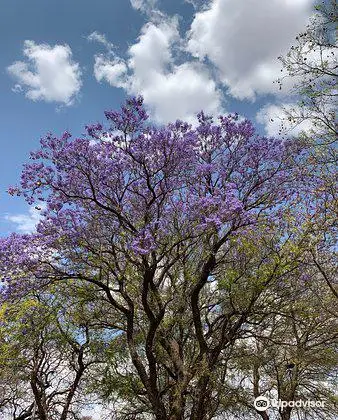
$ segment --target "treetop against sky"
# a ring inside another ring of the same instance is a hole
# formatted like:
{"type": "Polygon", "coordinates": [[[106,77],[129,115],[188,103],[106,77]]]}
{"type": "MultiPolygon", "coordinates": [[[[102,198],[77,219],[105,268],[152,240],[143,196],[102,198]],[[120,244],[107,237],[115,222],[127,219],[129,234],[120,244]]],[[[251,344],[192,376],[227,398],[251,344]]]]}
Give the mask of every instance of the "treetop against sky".
{"type": "Polygon", "coordinates": [[[6,0],[1,3],[1,32],[2,52],[0,65],[3,70],[0,74],[2,118],[0,196],[1,207],[0,230],[3,236],[11,231],[28,232],[34,228],[39,216],[34,208],[28,209],[23,200],[9,200],[5,192],[7,186],[16,182],[18,173],[30,150],[37,146],[40,136],[52,130],[57,135],[66,129],[76,135],[80,135],[85,124],[100,122],[103,109],[118,108],[126,96],[142,94],[151,119],[157,123],[173,121],[178,118],[190,122],[196,121],[196,114],[202,110],[213,115],[236,112],[255,121],[261,133],[278,135],[281,104],[291,105],[294,100],[289,94],[289,86],[285,82],[282,90],[273,82],[280,74],[281,65],[277,57],[287,52],[297,34],[304,29],[313,11],[313,0],[274,0],[254,1],[214,0],[206,2],[182,0],[164,1],[149,0],[81,2],[53,1],[14,2],[6,0]]]}

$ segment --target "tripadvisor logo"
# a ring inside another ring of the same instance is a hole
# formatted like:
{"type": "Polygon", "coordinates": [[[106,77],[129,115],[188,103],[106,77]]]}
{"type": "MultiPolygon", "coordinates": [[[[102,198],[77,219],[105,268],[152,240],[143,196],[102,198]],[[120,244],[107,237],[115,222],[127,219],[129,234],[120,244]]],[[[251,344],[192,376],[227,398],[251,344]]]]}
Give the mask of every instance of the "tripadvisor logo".
{"type": "Polygon", "coordinates": [[[260,412],[266,411],[269,407],[282,408],[290,407],[291,408],[297,407],[298,408],[324,408],[324,401],[303,400],[291,401],[285,401],[278,399],[269,399],[263,396],[260,396],[255,399],[254,404],[255,409],[260,412]]]}
{"type": "Polygon", "coordinates": [[[266,409],[270,407],[270,403],[269,399],[263,396],[259,396],[261,397],[257,397],[254,402],[254,406],[256,410],[262,412],[260,411],[265,411],[266,409]]]}

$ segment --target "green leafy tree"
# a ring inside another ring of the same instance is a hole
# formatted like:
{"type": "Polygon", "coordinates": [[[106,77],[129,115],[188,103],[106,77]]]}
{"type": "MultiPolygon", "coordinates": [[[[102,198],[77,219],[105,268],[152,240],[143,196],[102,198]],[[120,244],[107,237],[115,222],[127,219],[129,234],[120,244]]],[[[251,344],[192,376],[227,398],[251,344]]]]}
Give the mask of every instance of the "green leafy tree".
{"type": "Polygon", "coordinates": [[[318,157],[322,154],[324,149],[328,151],[330,159],[334,158],[334,151],[332,147],[337,138],[336,110],[337,102],[337,49],[336,36],[337,14],[337,4],[335,0],[329,0],[321,3],[315,7],[316,12],[306,30],[298,35],[295,43],[285,56],[279,57],[283,65],[283,74],[278,80],[281,89],[286,78],[294,82],[293,92],[299,99],[295,107],[285,109],[285,126],[296,125],[306,121],[309,127],[308,136],[311,140],[312,145],[323,145],[318,153],[318,157]]]}
{"type": "Polygon", "coordinates": [[[84,310],[80,313],[72,301],[63,294],[63,299],[55,294],[56,290],[45,290],[44,294],[29,295],[23,299],[5,303],[0,308],[0,385],[1,389],[0,404],[0,412],[9,416],[14,420],[34,419],[45,420],[64,420],[74,418],[80,413],[86,399],[84,383],[93,365],[99,362],[99,352],[97,348],[99,341],[94,329],[89,329],[89,321],[85,317],[84,310]]]}

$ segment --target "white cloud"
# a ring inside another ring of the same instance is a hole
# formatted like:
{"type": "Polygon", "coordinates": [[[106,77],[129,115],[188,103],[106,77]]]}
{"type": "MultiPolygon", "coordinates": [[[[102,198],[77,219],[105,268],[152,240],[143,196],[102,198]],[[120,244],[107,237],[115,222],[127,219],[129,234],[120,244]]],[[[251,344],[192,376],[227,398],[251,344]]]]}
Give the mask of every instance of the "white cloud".
{"type": "Polygon", "coordinates": [[[278,86],[272,83],[280,74],[280,65],[276,56],[286,53],[289,49],[296,35],[305,27],[312,10],[313,0],[211,0],[208,8],[195,14],[187,40],[187,50],[202,61],[207,58],[215,65],[219,72],[219,77],[222,83],[227,86],[231,95],[240,99],[255,99],[256,94],[278,93],[278,86]]]}
{"type": "Polygon", "coordinates": [[[96,31],[93,31],[87,38],[87,40],[100,43],[106,47],[109,51],[113,49],[114,48],[114,44],[108,41],[105,35],[100,33],[96,31]]]}
{"type": "Polygon", "coordinates": [[[110,58],[103,55],[96,55],[95,58],[94,69],[94,73],[95,77],[98,82],[105,80],[113,86],[117,87],[121,87],[125,88],[127,85],[126,74],[127,70],[127,66],[124,61],[120,60],[117,58],[110,58]]]}
{"type": "MultiPolygon", "coordinates": [[[[157,0],[130,0],[134,8],[148,14],[149,22],[143,26],[135,43],[128,48],[126,60],[116,56],[110,48],[106,55],[95,55],[94,75],[99,82],[105,81],[113,86],[125,89],[128,94],[142,94],[147,105],[153,112],[152,116],[160,122],[166,122],[178,118],[192,120],[194,115],[202,109],[213,114],[222,112],[222,101],[225,87],[228,94],[242,100],[246,99],[254,100],[256,95],[269,94],[283,95],[285,101],[295,80],[285,80],[281,92],[277,83],[273,83],[281,74],[281,66],[277,57],[288,51],[296,35],[304,29],[312,12],[313,0],[212,0],[203,3],[199,0],[184,0],[195,6],[195,14],[189,31],[181,37],[179,30],[177,17],[169,18],[156,8],[157,0]]],[[[95,32],[98,41],[106,45],[108,42],[104,36],[95,32]]]]}
{"type": "Polygon", "coordinates": [[[173,19],[156,24],[150,22],[143,27],[137,43],[133,44],[129,49],[130,58],[129,63],[130,67],[142,78],[149,77],[153,77],[149,74],[156,72],[163,72],[168,64],[172,64],[173,60],[171,49],[175,42],[180,40],[177,19],[173,19]]]}
{"type": "Polygon", "coordinates": [[[11,90],[15,93],[21,93],[23,90],[21,85],[19,84],[15,84],[13,88],[11,90]]]}
{"type": "Polygon", "coordinates": [[[103,45],[107,49],[107,54],[99,54],[95,55],[94,70],[94,76],[98,82],[105,80],[110,84],[117,87],[126,87],[126,78],[127,66],[124,61],[115,56],[114,51],[113,52],[114,47],[113,43],[109,42],[104,34],[94,31],[87,38],[87,40],[99,43],[103,45]]]}
{"type": "Polygon", "coordinates": [[[149,12],[156,6],[157,0],[130,0],[131,6],[136,10],[140,10],[140,11],[148,13],[149,12]]]}
{"type": "Polygon", "coordinates": [[[204,0],[185,0],[185,3],[191,4],[194,8],[194,9],[198,10],[197,9],[201,8],[202,5],[206,5],[205,4],[204,0]]]}
{"type": "Polygon", "coordinates": [[[81,71],[79,65],[72,60],[72,51],[68,45],[59,45],[51,46],[47,44],[36,44],[32,41],[25,40],[23,52],[28,61],[18,61],[14,63],[7,68],[9,74],[15,78],[17,82],[15,86],[16,91],[22,89],[25,93],[26,97],[34,101],[41,100],[48,102],[55,102],[67,105],[71,105],[79,92],[82,84],[81,79],[81,71]]]}
{"type": "Polygon", "coordinates": [[[215,82],[211,78],[206,68],[192,63],[184,63],[184,64],[176,66],[168,74],[162,73],[155,73],[152,83],[146,84],[142,90],[142,78],[134,80],[134,85],[133,92],[140,91],[143,95],[147,104],[154,110],[155,118],[161,122],[167,122],[182,119],[186,121],[193,122],[195,118],[195,114],[202,109],[207,112],[213,114],[221,111],[221,93],[217,90],[215,82]],[[136,86],[140,87],[137,90],[136,86]]]}
{"type": "Polygon", "coordinates": [[[291,135],[297,136],[302,132],[309,133],[313,127],[309,119],[303,120],[299,123],[295,123],[292,119],[291,115],[301,115],[305,112],[295,104],[288,103],[278,105],[274,104],[269,104],[260,109],[256,115],[256,120],[264,126],[266,134],[269,136],[291,135]]]}
{"type": "MultiPolygon", "coordinates": [[[[38,210],[34,207],[30,207],[28,214],[5,215],[5,219],[8,221],[13,223],[17,225],[16,230],[21,233],[31,233],[35,231],[36,230],[36,226],[39,221],[41,217],[41,215],[40,210],[38,210]]],[[[42,209],[46,206],[41,206],[41,210],[42,209]]]]}
{"type": "Polygon", "coordinates": [[[137,42],[130,47],[128,51],[129,60],[123,60],[110,53],[106,57],[99,55],[95,57],[94,74],[98,81],[105,80],[113,86],[125,88],[129,94],[142,94],[155,119],[160,122],[172,121],[178,118],[193,121],[194,115],[202,109],[211,113],[221,112],[221,94],[206,65],[200,63],[196,60],[177,63],[174,53],[181,48],[181,40],[178,29],[178,19],[166,19],[162,18],[159,22],[148,22],[142,29],[137,42]]]}

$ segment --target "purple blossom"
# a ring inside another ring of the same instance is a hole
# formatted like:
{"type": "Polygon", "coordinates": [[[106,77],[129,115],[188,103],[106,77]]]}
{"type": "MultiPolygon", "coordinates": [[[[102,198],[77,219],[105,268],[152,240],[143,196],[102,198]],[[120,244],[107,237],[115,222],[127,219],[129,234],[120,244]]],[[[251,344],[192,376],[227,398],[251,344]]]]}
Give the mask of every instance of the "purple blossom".
{"type": "Polygon", "coordinates": [[[294,165],[296,145],[256,135],[253,125],[247,120],[239,121],[236,115],[220,116],[218,124],[202,112],[198,114],[199,126],[195,129],[181,120],[161,127],[146,125],[148,116],[143,106],[143,98],[129,98],[120,111],[107,111],[105,114],[111,126],[106,129],[99,123],[85,127],[89,136],[98,139],[110,132],[118,130],[121,135],[112,136],[109,141],[92,142],[89,138],[74,138],[66,131],[60,138],[49,134],[40,140],[41,148],[30,155],[32,161],[24,165],[20,186],[8,188],[11,195],[22,194],[28,203],[47,202],[35,235],[12,235],[0,241],[0,278],[5,279],[6,291],[40,286],[49,278],[75,278],[79,275],[97,275],[96,261],[102,261],[99,270],[111,270],[111,263],[107,255],[116,257],[121,272],[129,264],[137,264],[143,259],[156,254],[160,260],[178,243],[182,246],[201,237],[200,247],[204,238],[230,231],[235,235],[252,224],[256,225],[280,217],[285,206],[298,193],[300,176],[298,166],[294,165]]]}

